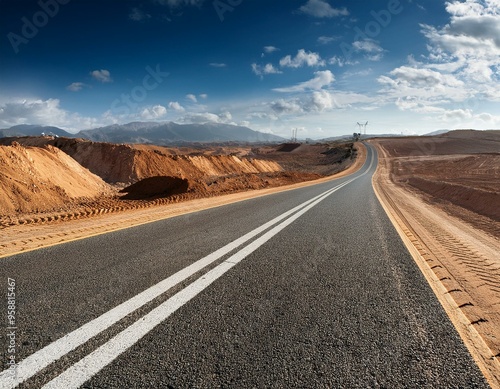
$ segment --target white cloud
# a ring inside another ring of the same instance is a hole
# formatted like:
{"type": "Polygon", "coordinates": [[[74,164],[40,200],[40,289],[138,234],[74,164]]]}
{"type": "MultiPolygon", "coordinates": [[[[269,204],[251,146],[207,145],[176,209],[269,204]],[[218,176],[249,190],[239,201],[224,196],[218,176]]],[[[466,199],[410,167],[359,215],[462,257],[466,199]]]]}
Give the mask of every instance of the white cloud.
{"type": "Polygon", "coordinates": [[[282,72],[278,69],[277,69],[270,63],[267,64],[263,66],[255,63],[254,62],[251,66],[252,70],[256,75],[261,76],[271,74],[281,74],[282,72]]]}
{"type": "Polygon", "coordinates": [[[371,61],[379,61],[383,58],[383,54],[384,50],[377,41],[370,39],[366,39],[361,41],[356,41],[352,43],[353,46],[356,51],[365,53],[366,58],[371,61]]]}
{"type": "Polygon", "coordinates": [[[348,108],[355,104],[371,104],[378,99],[355,93],[339,91],[333,92],[323,89],[321,90],[313,91],[300,97],[286,100],[280,99],[270,102],[267,106],[271,109],[271,113],[254,113],[252,117],[264,118],[275,120],[277,119],[273,115],[280,117],[284,115],[300,115],[315,114],[348,108]]]}
{"type": "Polygon", "coordinates": [[[321,18],[330,18],[340,16],[348,16],[349,14],[346,8],[333,8],[328,2],[321,0],[308,0],[307,3],[299,8],[300,12],[314,17],[321,18]]]}
{"type": "Polygon", "coordinates": [[[463,82],[459,80],[454,76],[449,74],[445,74],[428,69],[421,69],[404,66],[391,70],[390,74],[395,77],[398,83],[408,85],[406,86],[425,87],[431,87],[440,85],[454,87],[460,87],[465,86],[463,82]]]}
{"type": "Polygon", "coordinates": [[[311,80],[300,83],[294,86],[281,88],[277,88],[273,89],[274,91],[287,93],[290,92],[300,92],[308,90],[318,90],[333,83],[335,78],[331,71],[327,70],[325,71],[318,71],[314,73],[315,77],[311,80]]]}
{"type": "Polygon", "coordinates": [[[71,131],[75,132],[79,130],[93,127],[100,123],[97,119],[82,116],[76,113],[71,113],[61,108],[59,99],[49,99],[45,100],[39,99],[24,99],[12,100],[8,102],[0,105],[0,126],[5,128],[20,124],[34,124],[56,126],[71,131]]]}
{"type": "Polygon", "coordinates": [[[170,102],[168,106],[169,106],[169,108],[174,110],[178,112],[184,112],[185,110],[185,109],[182,105],[177,102],[170,102]]]}
{"type": "Polygon", "coordinates": [[[285,67],[299,68],[305,65],[312,67],[315,66],[325,66],[325,61],[321,59],[320,54],[311,52],[307,52],[303,49],[300,49],[294,58],[291,57],[291,55],[287,55],[280,60],[280,66],[285,67]]]}
{"type": "Polygon", "coordinates": [[[208,112],[196,113],[189,113],[183,117],[179,119],[180,122],[185,123],[197,123],[201,124],[206,123],[225,123],[227,124],[232,123],[232,115],[229,111],[225,111],[219,114],[216,114],[208,112]]]}
{"type": "Polygon", "coordinates": [[[274,52],[279,51],[279,49],[273,46],[265,46],[263,49],[266,54],[270,54],[274,52]]]}
{"type": "Polygon", "coordinates": [[[275,113],[279,115],[284,114],[298,114],[303,112],[303,109],[298,99],[290,100],[279,99],[270,103],[270,107],[275,113]]]}
{"type": "Polygon", "coordinates": [[[187,94],[186,97],[188,99],[195,103],[197,103],[197,99],[195,95],[193,94],[187,94]]]}
{"type": "Polygon", "coordinates": [[[90,73],[91,76],[98,81],[99,81],[103,83],[107,83],[112,82],[111,76],[109,70],[102,69],[100,70],[95,70],[91,72],[90,73]]]}
{"type": "Polygon", "coordinates": [[[338,106],[335,101],[333,95],[329,92],[325,90],[312,92],[311,101],[310,110],[322,112],[326,110],[329,110],[333,108],[338,106]]]}
{"type": "Polygon", "coordinates": [[[74,92],[80,91],[84,87],[87,85],[81,82],[74,82],[66,87],[67,90],[74,92]]]}
{"type": "Polygon", "coordinates": [[[365,40],[353,42],[353,46],[356,50],[365,52],[370,53],[375,53],[382,52],[383,50],[377,41],[370,39],[365,39],[365,40]]]}
{"type": "Polygon", "coordinates": [[[207,99],[208,97],[208,95],[206,94],[201,94],[198,96],[202,99],[207,99]]]}
{"type": "Polygon", "coordinates": [[[145,120],[151,120],[160,118],[166,115],[167,113],[167,109],[163,106],[159,105],[155,105],[155,106],[143,109],[140,114],[140,117],[145,120]]]}
{"type": "Polygon", "coordinates": [[[344,57],[334,56],[335,57],[331,57],[328,61],[328,64],[333,65],[337,65],[340,67],[342,67],[346,65],[354,65],[359,63],[356,61],[352,61],[344,57]]]}

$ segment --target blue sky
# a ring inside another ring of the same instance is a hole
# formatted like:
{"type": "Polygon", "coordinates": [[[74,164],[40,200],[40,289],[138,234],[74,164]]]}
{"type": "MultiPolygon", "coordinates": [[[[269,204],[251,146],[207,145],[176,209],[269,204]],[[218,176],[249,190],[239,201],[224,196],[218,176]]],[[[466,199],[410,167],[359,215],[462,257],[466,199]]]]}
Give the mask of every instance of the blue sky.
{"type": "Polygon", "coordinates": [[[309,0],[86,0],[2,0],[0,4],[0,128],[22,123],[53,125],[72,131],[131,121],[174,121],[180,123],[218,122],[245,125],[253,129],[289,137],[293,128],[299,128],[298,137],[318,138],[353,133],[357,122],[369,121],[367,132],[421,134],[438,129],[471,128],[481,129],[498,128],[500,124],[500,0],[375,0],[371,1],[309,0]]]}

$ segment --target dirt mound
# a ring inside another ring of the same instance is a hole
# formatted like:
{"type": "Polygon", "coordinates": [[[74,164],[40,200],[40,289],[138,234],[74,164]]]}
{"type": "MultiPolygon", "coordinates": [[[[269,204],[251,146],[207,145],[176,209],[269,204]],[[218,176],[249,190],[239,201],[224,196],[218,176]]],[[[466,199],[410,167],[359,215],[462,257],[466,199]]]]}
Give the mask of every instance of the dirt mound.
{"type": "MultiPolygon", "coordinates": [[[[33,162],[33,166],[42,170],[32,171],[35,178],[43,181],[42,191],[28,190],[30,183],[25,183],[21,189],[4,183],[0,190],[8,194],[0,207],[0,226],[78,219],[91,216],[174,203],[185,200],[216,196],[249,190],[267,188],[307,181],[342,171],[353,163],[356,150],[352,145],[315,145],[303,144],[288,153],[276,152],[276,145],[232,145],[228,147],[220,145],[197,145],[179,148],[144,145],[134,146],[93,142],[81,139],[46,137],[0,138],[0,145],[5,144],[4,149],[15,148],[32,151],[41,160],[41,154],[45,156],[44,162],[33,162]],[[118,190],[125,187],[127,195],[119,197],[118,190]],[[64,173],[53,177],[55,171],[64,173]]],[[[40,187],[36,180],[36,188],[40,187]]]]}
{"type": "Polygon", "coordinates": [[[276,151],[281,152],[290,152],[294,150],[300,146],[302,144],[298,143],[287,143],[280,145],[276,150],[276,151]]]}
{"type": "Polygon", "coordinates": [[[126,199],[130,199],[134,200],[158,197],[165,197],[178,194],[186,193],[189,188],[189,184],[188,180],[175,177],[163,176],[148,177],[132,185],[120,190],[120,193],[128,193],[121,198],[126,199]]]}
{"type": "Polygon", "coordinates": [[[92,198],[111,193],[111,188],[101,179],[87,170],[66,154],[55,147],[47,146],[43,148],[22,146],[14,142],[12,146],[0,146],[0,194],[0,216],[15,213],[37,212],[41,210],[48,210],[61,208],[78,199],[92,198]]]}
{"type": "Polygon", "coordinates": [[[277,162],[243,158],[233,155],[199,155],[195,156],[183,155],[174,155],[171,149],[156,147],[132,147],[128,145],[120,145],[87,141],[82,139],[39,137],[19,138],[18,141],[26,145],[34,145],[38,146],[51,145],[65,152],[85,167],[108,183],[134,183],[145,178],[157,176],[169,176],[197,180],[201,180],[209,176],[221,176],[233,174],[276,172],[283,170],[277,162]]]}
{"type": "Polygon", "coordinates": [[[313,173],[324,175],[329,175],[337,173],[347,168],[357,156],[357,149],[353,143],[333,143],[331,144],[301,144],[297,147],[287,152],[278,151],[282,146],[270,146],[256,147],[252,149],[252,153],[256,158],[276,161],[283,167],[285,171],[293,171],[313,173]]]}

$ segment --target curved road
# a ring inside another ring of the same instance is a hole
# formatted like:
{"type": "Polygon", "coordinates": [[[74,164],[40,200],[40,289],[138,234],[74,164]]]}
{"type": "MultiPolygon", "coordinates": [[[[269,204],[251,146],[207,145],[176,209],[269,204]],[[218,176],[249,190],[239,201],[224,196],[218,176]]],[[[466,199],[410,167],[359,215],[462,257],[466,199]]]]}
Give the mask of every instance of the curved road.
{"type": "Polygon", "coordinates": [[[359,172],[342,179],[254,199],[1,259],[0,272],[4,296],[14,291],[15,314],[8,323],[7,300],[2,306],[3,371],[0,375],[0,388],[21,387],[73,388],[211,388],[215,387],[352,388],[380,387],[395,388],[482,388],[489,387],[382,209],[372,189],[371,178],[376,166],[376,153],[369,145],[367,162],[359,172]],[[7,370],[9,360],[17,365],[7,370]]]}

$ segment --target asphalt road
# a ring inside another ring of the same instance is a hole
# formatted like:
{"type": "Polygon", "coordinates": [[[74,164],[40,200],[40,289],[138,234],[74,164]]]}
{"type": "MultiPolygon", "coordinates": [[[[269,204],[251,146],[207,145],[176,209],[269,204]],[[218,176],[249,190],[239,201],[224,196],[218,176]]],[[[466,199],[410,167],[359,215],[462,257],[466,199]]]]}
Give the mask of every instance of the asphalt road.
{"type": "Polygon", "coordinates": [[[0,259],[1,287],[6,300],[2,305],[2,353],[5,370],[0,375],[0,388],[20,387],[88,388],[211,388],[215,387],[350,388],[382,387],[391,388],[482,388],[489,387],[378,202],[370,182],[377,163],[373,150],[369,148],[367,163],[359,173],[335,181],[284,192],[0,259]],[[15,368],[7,369],[9,360],[16,363],[15,368]],[[16,311],[9,318],[7,310],[16,311]]]}

